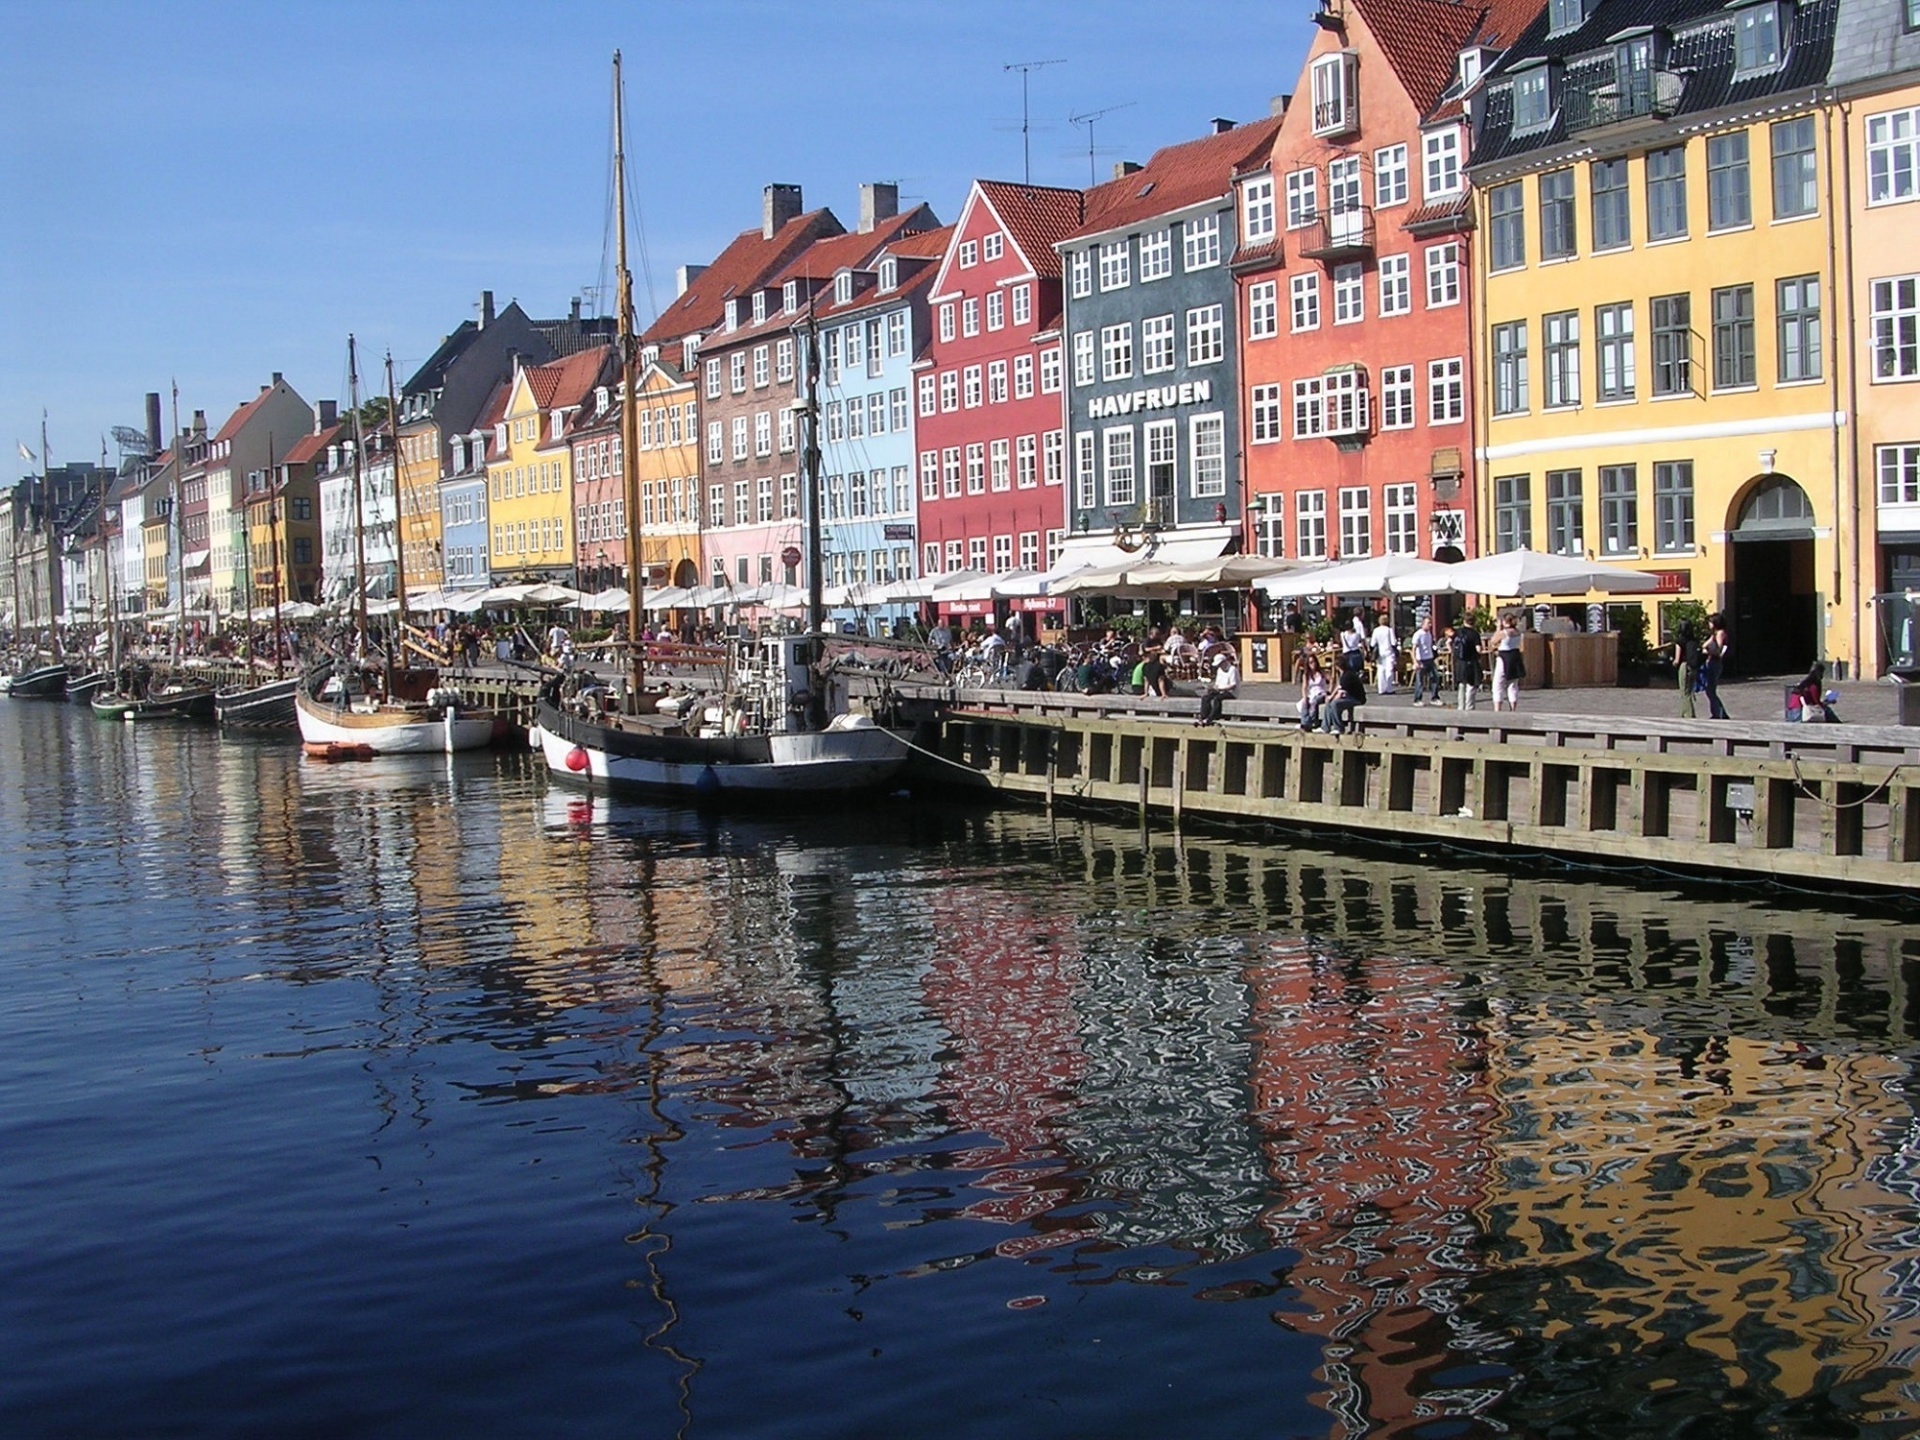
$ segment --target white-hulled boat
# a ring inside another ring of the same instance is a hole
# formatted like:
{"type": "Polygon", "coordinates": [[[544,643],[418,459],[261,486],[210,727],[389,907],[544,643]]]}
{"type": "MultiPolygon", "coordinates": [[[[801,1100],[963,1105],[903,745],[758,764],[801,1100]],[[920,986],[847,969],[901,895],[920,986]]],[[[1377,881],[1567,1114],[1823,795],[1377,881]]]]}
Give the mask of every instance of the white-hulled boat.
{"type": "Polygon", "coordinates": [[[335,746],[366,750],[381,755],[455,752],[483,748],[492,741],[496,718],[490,710],[467,707],[458,691],[438,684],[430,672],[402,671],[395,675],[430,681],[420,700],[382,699],[355,691],[336,680],[329,680],[316,695],[303,688],[295,694],[296,717],[303,742],[309,746],[335,746]]]}

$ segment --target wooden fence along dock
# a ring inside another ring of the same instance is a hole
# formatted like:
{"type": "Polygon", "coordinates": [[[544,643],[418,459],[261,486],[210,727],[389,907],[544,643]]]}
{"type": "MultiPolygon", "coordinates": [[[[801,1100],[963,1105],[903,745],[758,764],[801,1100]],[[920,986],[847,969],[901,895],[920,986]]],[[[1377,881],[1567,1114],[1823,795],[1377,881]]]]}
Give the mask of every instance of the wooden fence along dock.
{"type": "Polygon", "coordinates": [[[1766,876],[1838,886],[1920,891],[1920,730],[1887,726],[1833,726],[1417,711],[1368,721],[1362,733],[1337,736],[1301,732],[1290,704],[1231,701],[1221,726],[1195,727],[1191,701],[1115,707],[1081,696],[998,693],[965,695],[946,712],[940,755],[1003,794],[1056,805],[1127,807],[1146,815],[1271,822],[1321,832],[1404,840],[1418,837],[1724,875],[1766,876]]]}

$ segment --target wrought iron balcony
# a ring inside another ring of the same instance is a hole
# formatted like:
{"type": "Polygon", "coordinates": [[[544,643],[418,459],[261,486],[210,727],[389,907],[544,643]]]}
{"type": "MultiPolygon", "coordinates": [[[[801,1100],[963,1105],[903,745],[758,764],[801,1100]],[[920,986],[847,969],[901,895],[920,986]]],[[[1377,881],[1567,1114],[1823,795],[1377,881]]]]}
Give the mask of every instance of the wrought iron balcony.
{"type": "Polygon", "coordinates": [[[1320,215],[1306,228],[1295,250],[1303,257],[1321,260],[1343,260],[1370,256],[1375,248],[1375,227],[1371,207],[1361,206],[1334,213],[1320,215]]]}
{"type": "Polygon", "coordinates": [[[1588,87],[1569,86],[1563,104],[1568,133],[1580,133],[1634,121],[1659,122],[1669,118],[1679,109],[1686,77],[1672,70],[1639,71],[1626,79],[1588,87]]]}

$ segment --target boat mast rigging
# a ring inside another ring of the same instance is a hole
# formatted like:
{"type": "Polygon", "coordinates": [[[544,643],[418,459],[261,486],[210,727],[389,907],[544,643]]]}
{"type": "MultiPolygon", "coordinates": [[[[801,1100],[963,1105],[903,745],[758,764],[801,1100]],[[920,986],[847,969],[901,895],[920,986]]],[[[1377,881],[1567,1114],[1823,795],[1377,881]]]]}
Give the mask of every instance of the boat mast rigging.
{"type": "Polygon", "coordinates": [[[354,534],[355,542],[356,616],[358,623],[358,648],[364,657],[368,639],[368,620],[362,474],[363,424],[359,408],[357,381],[357,354],[355,337],[349,333],[349,404],[353,419],[352,463],[354,534]]]}
{"type": "Polygon", "coordinates": [[[629,675],[626,698],[628,713],[637,713],[645,681],[645,648],[643,642],[644,549],[641,535],[637,451],[637,340],[634,330],[632,281],[627,252],[627,208],[624,145],[624,99],[621,52],[616,49],[613,59],[614,83],[614,165],[617,256],[618,355],[621,368],[620,403],[620,459],[627,542],[627,571],[629,675]]]}
{"type": "Polygon", "coordinates": [[[395,511],[393,545],[395,560],[395,589],[398,606],[395,633],[402,665],[406,663],[406,634],[408,622],[407,592],[404,559],[405,527],[403,522],[404,498],[401,484],[398,415],[392,358],[389,350],[385,358],[388,406],[389,454],[392,467],[395,511]]]}

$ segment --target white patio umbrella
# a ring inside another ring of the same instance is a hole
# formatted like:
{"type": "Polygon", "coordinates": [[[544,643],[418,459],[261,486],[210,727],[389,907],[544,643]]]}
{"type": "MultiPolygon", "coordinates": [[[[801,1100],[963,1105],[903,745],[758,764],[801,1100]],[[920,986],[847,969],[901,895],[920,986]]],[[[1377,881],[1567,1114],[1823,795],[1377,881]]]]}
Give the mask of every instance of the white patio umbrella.
{"type": "Polygon", "coordinates": [[[562,585],[547,583],[528,586],[525,603],[540,606],[575,607],[585,598],[582,592],[562,585]]]}
{"type": "Polygon", "coordinates": [[[807,604],[807,592],[803,588],[776,582],[771,582],[755,588],[754,599],[750,603],[760,608],[784,612],[803,610],[807,604]]]}
{"type": "Polygon", "coordinates": [[[624,587],[616,587],[584,596],[579,603],[579,608],[590,613],[624,612],[628,609],[629,599],[628,593],[624,587]]]}
{"type": "MultiPolygon", "coordinates": [[[[687,607],[690,603],[688,598],[691,592],[685,587],[671,586],[643,592],[642,601],[643,609],[652,612],[662,612],[673,609],[687,607]]],[[[626,594],[622,590],[619,605],[612,607],[623,613],[627,610],[626,594]]]]}
{"type": "Polygon", "coordinates": [[[1269,577],[1259,585],[1272,598],[1297,598],[1388,594],[1391,581],[1402,579],[1415,583],[1412,593],[1429,593],[1444,589],[1451,583],[1452,573],[1457,567],[1400,553],[1301,569],[1269,577]]]}
{"type": "Polygon", "coordinates": [[[896,579],[878,587],[876,593],[881,603],[894,604],[913,603],[933,598],[935,577],[922,576],[896,579]]]}
{"type": "Polygon", "coordinates": [[[1208,589],[1243,589],[1265,578],[1297,568],[1299,562],[1258,555],[1224,555],[1202,560],[1144,564],[1131,567],[1124,573],[1130,584],[1171,585],[1183,588],[1208,589]]]}
{"type": "Polygon", "coordinates": [[[1503,552],[1445,567],[1447,584],[1441,588],[1419,577],[1396,578],[1388,582],[1393,593],[1439,593],[1474,594],[1503,598],[1537,596],[1583,596],[1590,593],[1650,593],[1659,590],[1658,577],[1622,566],[1588,560],[1580,556],[1562,556],[1522,549],[1503,552]]]}

